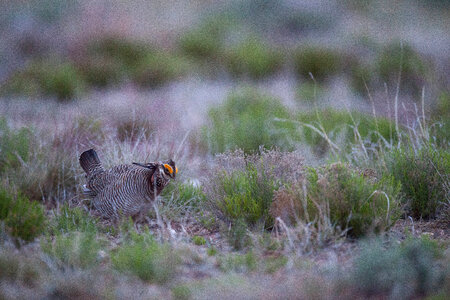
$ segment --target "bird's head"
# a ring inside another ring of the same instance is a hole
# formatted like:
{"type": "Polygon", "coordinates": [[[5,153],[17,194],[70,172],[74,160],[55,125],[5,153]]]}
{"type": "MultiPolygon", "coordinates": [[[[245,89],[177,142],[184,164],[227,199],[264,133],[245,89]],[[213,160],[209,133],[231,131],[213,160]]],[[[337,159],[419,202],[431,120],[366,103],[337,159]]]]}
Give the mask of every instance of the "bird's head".
{"type": "Polygon", "coordinates": [[[161,175],[162,175],[167,179],[175,179],[178,172],[178,170],[176,166],[174,161],[171,159],[168,160],[160,162],[159,163],[161,175]]]}

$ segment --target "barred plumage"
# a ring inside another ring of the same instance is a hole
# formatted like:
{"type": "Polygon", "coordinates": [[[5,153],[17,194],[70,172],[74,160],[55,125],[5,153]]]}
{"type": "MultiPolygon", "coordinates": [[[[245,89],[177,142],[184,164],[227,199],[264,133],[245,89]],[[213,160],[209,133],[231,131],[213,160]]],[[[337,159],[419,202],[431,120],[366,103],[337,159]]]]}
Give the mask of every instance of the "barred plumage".
{"type": "Polygon", "coordinates": [[[143,164],[133,163],[133,165],[119,165],[107,170],[103,168],[99,159],[95,151],[92,149],[82,153],[80,157],[80,164],[86,173],[87,183],[84,188],[84,193],[92,198],[94,206],[105,218],[117,218],[121,216],[135,216],[141,213],[147,212],[153,202],[170,180],[175,178],[177,171],[175,164],[172,160],[163,162],[143,164]]]}

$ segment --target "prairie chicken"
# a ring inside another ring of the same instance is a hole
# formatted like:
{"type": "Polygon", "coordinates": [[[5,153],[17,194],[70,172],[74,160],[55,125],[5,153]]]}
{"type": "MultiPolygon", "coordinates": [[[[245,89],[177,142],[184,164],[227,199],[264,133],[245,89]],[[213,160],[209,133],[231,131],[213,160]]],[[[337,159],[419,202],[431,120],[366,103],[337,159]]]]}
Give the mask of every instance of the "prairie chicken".
{"type": "Polygon", "coordinates": [[[131,165],[119,165],[107,170],[104,169],[95,151],[91,149],[82,153],[79,159],[80,165],[86,173],[87,184],[83,188],[84,194],[92,198],[94,206],[105,218],[118,218],[121,216],[137,216],[141,213],[146,213],[157,196],[158,196],[171,179],[175,179],[178,170],[174,163],[171,159],[162,162],[142,164],[134,163],[131,165]]]}

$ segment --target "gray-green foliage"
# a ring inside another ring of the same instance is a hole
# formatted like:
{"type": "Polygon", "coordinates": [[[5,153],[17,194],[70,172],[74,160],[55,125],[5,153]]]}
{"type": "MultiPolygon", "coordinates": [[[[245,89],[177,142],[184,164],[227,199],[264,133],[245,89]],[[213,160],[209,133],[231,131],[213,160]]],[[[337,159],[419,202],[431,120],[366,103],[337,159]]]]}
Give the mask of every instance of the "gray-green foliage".
{"type": "Polygon", "coordinates": [[[31,132],[28,128],[24,127],[16,130],[9,127],[6,118],[0,118],[0,174],[6,170],[20,167],[22,161],[27,162],[29,158],[30,152],[30,148],[31,132]]]}
{"type": "Polygon", "coordinates": [[[246,89],[231,94],[224,104],[216,108],[212,108],[209,112],[209,125],[203,129],[204,139],[212,153],[219,153],[228,150],[241,149],[247,152],[257,151],[262,146],[269,148],[277,146],[283,149],[292,149],[291,137],[295,132],[293,124],[284,124],[286,123],[274,125],[273,118],[288,118],[289,114],[287,110],[279,101],[279,100],[257,92],[251,89],[246,89]]]}
{"type": "Polygon", "coordinates": [[[53,239],[50,237],[41,241],[41,247],[43,252],[47,254],[58,267],[62,269],[87,269],[96,266],[100,261],[99,252],[101,248],[101,244],[95,233],[89,232],[72,231],[72,232],[65,234],[57,234],[53,239]]]}
{"type": "Polygon", "coordinates": [[[423,297],[432,294],[442,287],[444,274],[445,270],[439,265],[438,260],[440,253],[436,243],[426,238],[416,239],[409,238],[400,245],[392,243],[387,247],[383,246],[381,242],[372,242],[364,244],[361,254],[356,258],[351,275],[354,284],[366,297],[384,297],[388,296],[395,299],[406,298],[423,297]]]}
{"type": "Polygon", "coordinates": [[[4,188],[0,188],[0,222],[3,222],[7,233],[13,237],[29,242],[41,234],[42,234],[45,228],[46,219],[42,205],[34,201],[30,201],[24,196],[20,194],[14,196],[4,188]]]}
{"type": "Polygon", "coordinates": [[[135,275],[145,281],[156,283],[164,283],[170,280],[174,273],[179,260],[177,256],[168,244],[159,244],[148,232],[142,234],[132,233],[129,240],[118,248],[112,255],[111,259],[113,265],[118,271],[135,275]]]}
{"type": "Polygon", "coordinates": [[[449,152],[426,144],[422,149],[417,150],[405,148],[395,150],[389,153],[386,160],[387,172],[393,176],[397,181],[401,183],[402,191],[407,196],[409,211],[415,218],[432,218],[436,216],[442,203],[449,200],[449,192],[450,156],[449,152]]]}

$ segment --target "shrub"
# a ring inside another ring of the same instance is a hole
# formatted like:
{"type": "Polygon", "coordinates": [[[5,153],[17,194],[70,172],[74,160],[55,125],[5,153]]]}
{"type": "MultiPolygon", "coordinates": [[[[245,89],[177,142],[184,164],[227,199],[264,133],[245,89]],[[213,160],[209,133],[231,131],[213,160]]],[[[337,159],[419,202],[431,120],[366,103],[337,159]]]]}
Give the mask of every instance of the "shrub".
{"type": "Polygon", "coordinates": [[[7,191],[3,188],[0,188],[0,221],[3,221],[6,227],[7,232],[13,237],[19,238],[27,242],[29,242],[33,240],[43,232],[45,227],[45,218],[43,206],[35,202],[31,202],[19,193],[15,198],[7,191]]]}
{"type": "Polygon", "coordinates": [[[344,164],[338,163],[317,169],[309,169],[306,185],[306,194],[301,186],[292,185],[285,190],[276,194],[269,212],[274,217],[281,217],[290,222],[296,222],[295,217],[308,223],[314,220],[317,226],[324,219],[334,225],[337,231],[346,231],[352,237],[360,237],[372,232],[381,232],[393,225],[400,215],[399,186],[394,184],[392,178],[382,178],[376,181],[368,179],[355,170],[344,164]]]}
{"type": "Polygon", "coordinates": [[[256,256],[250,251],[245,254],[230,254],[224,257],[218,257],[218,263],[219,267],[224,271],[245,272],[250,272],[256,270],[257,266],[256,256]]]}
{"type": "Polygon", "coordinates": [[[214,19],[206,21],[198,27],[184,34],[179,41],[179,48],[187,55],[199,59],[217,59],[220,55],[222,45],[222,41],[226,24],[223,19],[214,19]]]}
{"type": "Polygon", "coordinates": [[[401,68],[401,74],[400,91],[407,94],[414,95],[419,97],[421,95],[421,91],[426,82],[427,76],[431,75],[427,69],[425,62],[417,52],[409,45],[402,45],[399,43],[393,43],[386,46],[379,55],[375,63],[375,67],[378,75],[382,81],[387,83],[394,88],[398,82],[398,76],[401,68]]]}
{"type": "Polygon", "coordinates": [[[80,95],[84,88],[84,83],[82,77],[74,66],[70,62],[54,60],[37,60],[30,63],[22,70],[15,73],[7,80],[2,89],[6,94],[24,94],[28,96],[37,96],[41,95],[55,97],[59,100],[63,101],[70,100],[80,95]]]}
{"type": "Polygon", "coordinates": [[[363,96],[368,98],[368,93],[367,88],[369,88],[369,92],[376,78],[375,71],[372,66],[366,64],[364,65],[357,64],[353,64],[350,70],[350,84],[352,88],[359,96],[363,96]]]}
{"type": "Polygon", "coordinates": [[[53,241],[49,238],[47,240],[43,239],[41,242],[42,251],[51,257],[54,263],[61,269],[85,269],[95,267],[99,262],[99,257],[98,253],[101,248],[101,244],[98,240],[96,234],[91,232],[79,232],[75,231],[64,235],[62,234],[57,234],[53,241]]]}
{"type": "Polygon", "coordinates": [[[310,80],[311,78],[309,74],[310,72],[314,76],[315,80],[319,82],[323,82],[330,77],[336,75],[342,68],[342,59],[340,54],[326,48],[312,47],[298,50],[297,51],[294,56],[294,65],[297,75],[301,78],[305,80],[310,80]]]}
{"type": "Polygon", "coordinates": [[[268,212],[275,190],[282,186],[303,177],[302,159],[296,152],[286,153],[273,150],[271,151],[263,151],[259,154],[249,155],[244,155],[241,150],[216,157],[217,168],[213,170],[204,186],[204,190],[207,197],[207,204],[217,218],[227,223],[232,223],[231,238],[232,244],[240,244],[241,237],[245,234],[246,228],[261,225],[265,228],[270,228],[274,223],[268,212]]]}
{"type": "Polygon", "coordinates": [[[448,201],[449,196],[448,192],[450,168],[450,153],[447,151],[430,146],[426,146],[420,150],[406,149],[399,149],[391,152],[387,158],[386,166],[388,174],[391,174],[397,181],[401,183],[402,190],[409,202],[409,213],[416,218],[434,218],[439,211],[439,208],[442,202],[448,201]]]}
{"type": "Polygon", "coordinates": [[[176,266],[178,263],[178,258],[169,246],[170,245],[160,245],[147,233],[140,235],[134,233],[130,242],[122,245],[116,252],[112,254],[112,262],[114,267],[121,272],[130,273],[137,276],[141,279],[145,281],[157,283],[163,283],[169,280],[174,274],[176,266]]]}
{"type": "Polygon", "coordinates": [[[92,40],[87,46],[88,54],[112,59],[123,67],[126,71],[130,71],[138,66],[144,59],[151,50],[146,44],[130,40],[117,36],[110,36],[92,40]]]}
{"type": "Polygon", "coordinates": [[[443,272],[438,264],[439,252],[436,244],[426,238],[420,239],[408,239],[400,245],[392,244],[387,249],[379,242],[371,242],[364,245],[360,255],[356,258],[351,275],[352,280],[357,289],[367,297],[384,298],[388,297],[393,298],[410,298],[423,297],[434,293],[443,283],[442,278],[443,272]]]}
{"type": "Polygon", "coordinates": [[[292,149],[291,136],[295,135],[294,126],[291,124],[283,124],[276,128],[272,120],[275,118],[289,118],[289,113],[278,100],[265,95],[260,94],[253,90],[249,89],[231,94],[223,105],[217,108],[212,108],[209,112],[209,125],[203,128],[203,138],[212,153],[217,153],[239,148],[248,153],[257,150],[262,146],[269,148],[277,146],[283,149],[292,149]]]}
{"type": "Polygon", "coordinates": [[[205,245],[206,243],[206,239],[204,237],[200,236],[193,236],[192,240],[194,244],[199,246],[201,245],[205,245]]]}
{"type": "Polygon", "coordinates": [[[133,82],[138,86],[142,88],[152,88],[160,86],[174,79],[178,78],[187,72],[190,66],[188,62],[181,57],[174,56],[164,52],[158,52],[154,51],[154,52],[147,54],[133,71],[131,75],[133,82]]]}
{"type": "Polygon", "coordinates": [[[78,207],[71,208],[65,203],[60,209],[58,213],[53,220],[52,225],[53,230],[58,233],[68,233],[76,231],[83,232],[92,233],[96,233],[97,230],[96,225],[96,221],[85,212],[78,207]]]}
{"type": "Polygon", "coordinates": [[[88,85],[96,87],[103,88],[115,84],[120,83],[125,75],[125,70],[121,63],[117,61],[113,58],[104,56],[96,55],[91,56],[89,55],[83,55],[83,57],[75,60],[75,65],[80,74],[81,74],[88,85]]]}
{"type": "MultiPolygon", "coordinates": [[[[302,123],[312,125],[320,131],[324,131],[331,140],[335,142],[339,142],[339,145],[347,149],[353,144],[358,144],[362,141],[358,138],[361,137],[363,143],[375,145],[382,139],[391,144],[398,139],[394,129],[395,125],[387,119],[379,117],[375,117],[357,112],[347,112],[328,109],[319,112],[301,113],[297,115],[296,119],[302,123]]],[[[327,141],[318,133],[305,125],[302,129],[303,132],[302,136],[303,140],[313,147],[317,154],[323,154],[329,149],[327,141]]]]}
{"type": "Polygon", "coordinates": [[[18,130],[14,130],[10,129],[5,118],[0,118],[0,174],[8,169],[12,169],[19,168],[21,164],[21,161],[27,162],[29,158],[30,147],[31,133],[29,129],[25,127],[18,130]]]}
{"type": "Polygon", "coordinates": [[[226,64],[230,72],[236,77],[247,76],[253,79],[257,79],[269,76],[279,70],[282,64],[282,57],[280,53],[258,39],[254,38],[250,38],[233,48],[229,50],[226,56],[226,64]]]}
{"type": "MultiPolygon", "coordinates": [[[[41,276],[41,271],[38,266],[29,256],[26,256],[21,253],[19,254],[15,252],[3,248],[0,252],[0,282],[4,282],[8,281],[10,282],[21,283],[28,287],[34,287],[41,276]]],[[[2,289],[0,286],[0,292],[2,289]]]]}

